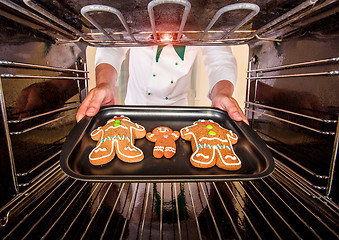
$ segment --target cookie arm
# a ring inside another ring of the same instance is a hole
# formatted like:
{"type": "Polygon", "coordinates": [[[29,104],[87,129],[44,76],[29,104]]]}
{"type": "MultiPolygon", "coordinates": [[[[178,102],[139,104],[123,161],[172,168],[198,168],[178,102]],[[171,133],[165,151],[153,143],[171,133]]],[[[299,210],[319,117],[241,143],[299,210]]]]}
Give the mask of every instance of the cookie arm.
{"type": "Polygon", "coordinates": [[[180,136],[185,140],[186,140],[190,141],[192,136],[192,133],[197,132],[195,131],[199,128],[198,127],[195,122],[194,124],[183,128],[180,131],[180,136]]]}
{"type": "Polygon", "coordinates": [[[191,140],[191,136],[190,132],[191,132],[189,128],[188,127],[184,127],[186,128],[182,128],[180,131],[180,135],[182,139],[183,138],[185,140],[189,141],[191,140]]]}
{"type": "Polygon", "coordinates": [[[102,132],[102,128],[100,127],[96,128],[98,129],[93,130],[91,134],[90,135],[93,140],[98,141],[99,141],[102,135],[103,134],[99,134],[102,132]]]}
{"type": "Polygon", "coordinates": [[[146,134],[146,138],[150,141],[152,142],[156,142],[157,140],[157,136],[154,134],[150,132],[146,134]]]}
{"type": "Polygon", "coordinates": [[[171,133],[170,137],[175,141],[180,137],[180,133],[177,131],[175,131],[171,133]]]}
{"type": "Polygon", "coordinates": [[[146,131],[144,127],[138,124],[133,123],[132,125],[133,133],[136,139],[142,138],[145,137],[146,133],[146,131]]]}
{"type": "Polygon", "coordinates": [[[231,131],[227,131],[227,134],[228,138],[232,145],[236,144],[238,140],[238,138],[236,134],[235,134],[231,131]]]}

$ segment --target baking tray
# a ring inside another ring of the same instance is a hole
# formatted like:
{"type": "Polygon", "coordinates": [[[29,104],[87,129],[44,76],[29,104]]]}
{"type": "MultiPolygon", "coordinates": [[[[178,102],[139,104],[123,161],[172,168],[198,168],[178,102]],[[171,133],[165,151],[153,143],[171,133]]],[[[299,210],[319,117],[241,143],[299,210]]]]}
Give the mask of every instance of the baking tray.
{"type": "Polygon", "coordinates": [[[231,181],[242,180],[240,181],[262,178],[269,175],[274,170],[274,162],[270,152],[264,143],[260,138],[249,126],[243,122],[236,122],[231,119],[226,112],[215,108],[199,107],[168,107],[146,106],[109,106],[101,109],[94,118],[84,117],[71,131],[63,145],[60,162],[62,170],[71,177],[81,180],[100,182],[181,182],[204,181],[231,181]],[[242,167],[236,171],[229,171],[223,170],[215,166],[208,169],[202,169],[196,168],[190,164],[190,157],[192,153],[191,147],[191,143],[180,138],[176,141],[177,151],[174,157],[170,159],[163,158],[157,159],[152,156],[154,144],[145,138],[135,140],[135,145],[144,151],[144,160],[138,163],[127,163],[123,162],[116,157],[109,163],[102,165],[95,166],[90,163],[88,157],[91,150],[95,147],[97,142],[91,139],[90,134],[97,127],[105,125],[106,121],[116,116],[127,116],[134,122],[144,126],[147,132],[151,132],[156,126],[166,126],[178,131],[182,128],[191,124],[195,121],[201,119],[210,119],[218,123],[225,128],[229,129],[236,133],[238,137],[238,141],[233,147],[235,152],[242,162],[242,167]]]}

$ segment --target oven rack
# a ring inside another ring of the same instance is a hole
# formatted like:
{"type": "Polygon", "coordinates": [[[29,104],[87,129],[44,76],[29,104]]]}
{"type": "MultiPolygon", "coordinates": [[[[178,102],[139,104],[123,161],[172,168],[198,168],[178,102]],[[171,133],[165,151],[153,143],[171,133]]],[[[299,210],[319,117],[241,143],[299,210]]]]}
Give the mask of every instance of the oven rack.
{"type": "MultiPolygon", "coordinates": [[[[37,24],[33,24],[24,19],[20,19],[22,23],[46,34],[55,39],[57,43],[83,42],[90,46],[103,47],[113,46],[116,47],[143,46],[163,44],[157,37],[157,27],[154,18],[154,8],[159,5],[166,4],[170,6],[181,5],[185,7],[178,31],[171,31],[166,33],[175,33],[178,37],[173,41],[178,44],[193,45],[228,45],[243,44],[255,39],[273,41],[281,41],[284,35],[301,27],[299,21],[304,18],[309,17],[308,23],[315,21],[318,17],[316,13],[337,1],[333,0],[320,1],[316,0],[307,0],[273,20],[257,29],[247,30],[241,30],[241,27],[250,22],[253,17],[259,12],[259,8],[256,4],[248,3],[238,3],[225,6],[218,10],[205,29],[195,30],[184,30],[185,23],[190,12],[191,6],[190,2],[186,0],[153,0],[148,5],[148,15],[151,25],[151,31],[139,31],[133,32],[121,12],[117,9],[110,6],[100,5],[90,5],[84,6],[78,14],[82,14],[97,30],[85,29],[77,29],[46,10],[33,0],[23,0],[24,4],[22,6],[8,0],[3,0],[2,4],[20,13],[29,18],[34,20],[37,24]],[[217,22],[220,16],[230,11],[245,9],[252,11],[246,17],[230,30],[211,30],[213,25],[217,22]],[[118,32],[112,29],[104,29],[89,13],[104,11],[116,16],[125,30],[125,32],[118,32]],[[188,35],[191,33],[197,33],[201,35],[193,39],[183,38],[179,37],[183,35],[188,35]],[[114,37],[119,35],[119,40],[114,37]],[[153,39],[149,37],[153,34],[153,39]],[[232,36],[237,34],[237,38],[232,36]],[[38,23],[41,27],[37,26],[38,23]]],[[[10,18],[18,18],[7,12],[0,12],[0,14],[5,15],[10,18]]]]}
{"type": "MultiPolygon", "coordinates": [[[[273,110],[279,112],[286,113],[291,115],[298,116],[313,120],[318,121],[325,123],[336,123],[339,121],[337,120],[331,119],[327,119],[319,118],[298,113],[297,112],[289,111],[282,109],[262,104],[245,101],[245,104],[256,107],[261,110],[273,110]]],[[[250,112],[257,113],[260,115],[269,116],[267,117],[273,118],[277,120],[303,128],[307,129],[320,134],[327,135],[336,135],[336,131],[325,131],[306,126],[307,125],[300,124],[283,118],[277,117],[271,114],[268,114],[263,111],[254,110],[246,106],[245,110],[250,112]]]]}
{"type": "Polygon", "coordinates": [[[51,110],[36,113],[33,111],[27,113],[31,116],[20,117],[20,113],[16,114],[11,114],[11,108],[6,106],[5,99],[5,94],[3,82],[6,78],[12,81],[19,80],[28,80],[32,79],[37,80],[69,80],[76,81],[79,95],[81,91],[80,81],[84,82],[84,91],[88,92],[88,71],[78,69],[78,64],[82,64],[80,59],[75,64],[75,69],[69,68],[63,68],[37,64],[2,60],[0,62],[0,67],[7,69],[24,69],[37,72],[40,74],[22,74],[0,73],[0,96],[1,108],[7,144],[8,153],[11,167],[13,181],[16,194],[17,194],[28,186],[33,184],[42,176],[37,171],[45,173],[45,170],[50,168],[56,162],[61,151],[61,146],[66,137],[64,136],[52,143],[52,147],[49,147],[40,152],[45,156],[41,161],[32,167],[23,171],[17,171],[18,168],[13,151],[13,137],[26,134],[31,131],[50,126],[74,117],[74,112],[80,105],[81,100],[74,102],[68,102],[63,105],[51,110]],[[67,76],[55,76],[55,74],[67,74],[67,76]],[[69,76],[70,73],[74,76],[69,76]]]}
{"type": "Polygon", "coordinates": [[[10,216],[15,215],[17,211],[23,210],[17,207],[24,207],[25,203],[29,202],[30,203],[34,202],[34,198],[38,199],[38,195],[40,194],[42,190],[44,191],[52,185],[52,187],[56,179],[63,175],[60,171],[59,163],[54,163],[52,166],[45,170],[41,174],[39,179],[30,185],[23,191],[19,193],[9,202],[1,209],[8,209],[7,213],[2,217],[0,219],[0,228],[5,227],[8,222],[10,216]]]}
{"type": "Polygon", "coordinates": [[[287,175],[290,171],[277,161],[277,171],[267,178],[245,182],[181,183],[99,183],[83,182],[69,178],[57,167],[38,184],[41,188],[31,187],[14,199],[0,210],[0,235],[2,239],[21,238],[19,239],[36,238],[49,239],[57,237],[61,239],[71,238],[82,239],[90,239],[94,237],[98,239],[114,238],[125,239],[141,239],[145,238],[166,239],[170,238],[185,239],[223,239],[227,238],[244,239],[284,239],[288,238],[299,239],[307,238],[330,239],[338,238],[338,224],[337,215],[339,211],[339,207],[312,189],[287,175]],[[297,185],[291,187],[290,179],[297,185]]]}
{"type": "MultiPolygon", "coordinates": [[[[332,77],[337,77],[339,73],[338,65],[339,61],[338,57],[288,64],[277,66],[273,66],[262,68],[253,69],[253,65],[256,64],[258,59],[255,56],[249,61],[247,75],[247,94],[245,104],[245,114],[249,120],[250,118],[251,126],[255,126],[255,123],[261,121],[255,117],[262,116],[282,122],[292,126],[322,135],[332,137],[333,139],[330,163],[328,170],[328,174],[318,174],[316,171],[304,166],[291,157],[283,153],[275,147],[268,144],[267,145],[272,152],[298,168],[301,172],[305,173],[313,178],[319,179],[316,184],[299,175],[299,180],[307,183],[314,189],[324,191],[326,196],[330,195],[333,184],[333,178],[339,147],[339,123],[338,112],[335,113],[336,117],[319,117],[301,113],[296,111],[288,110],[262,103],[257,100],[258,85],[258,81],[262,80],[269,81],[282,78],[315,77],[323,76],[332,77]],[[308,72],[307,69],[312,67],[323,66],[330,66],[334,70],[318,72],[308,72]],[[297,121],[299,119],[307,120],[311,123],[317,122],[321,123],[321,127],[317,124],[311,124],[318,127],[318,128],[304,124],[304,120],[302,124],[297,121]],[[300,74],[285,74],[284,71],[289,70],[301,69],[305,70],[300,74]],[[251,87],[253,89],[253,95],[250,100],[251,87]],[[277,72],[276,76],[271,72],[277,72]],[[269,76],[264,73],[271,73],[269,76]]],[[[258,129],[254,129],[257,133],[270,139],[276,142],[280,141],[258,129]]]]}

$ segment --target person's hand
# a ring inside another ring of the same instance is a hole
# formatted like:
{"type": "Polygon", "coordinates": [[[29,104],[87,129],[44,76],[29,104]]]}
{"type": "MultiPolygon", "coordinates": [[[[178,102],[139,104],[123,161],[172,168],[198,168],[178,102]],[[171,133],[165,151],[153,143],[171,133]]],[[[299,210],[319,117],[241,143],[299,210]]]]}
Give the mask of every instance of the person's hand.
{"type": "Polygon", "coordinates": [[[219,95],[215,97],[212,102],[212,106],[226,111],[233,120],[238,121],[243,121],[249,124],[249,122],[248,121],[237,102],[233,97],[223,96],[224,95],[219,95]]]}
{"type": "Polygon", "coordinates": [[[243,121],[248,124],[250,124],[249,123],[238,103],[232,96],[233,90],[233,84],[231,82],[224,80],[226,81],[221,81],[216,84],[213,88],[211,92],[210,97],[212,101],[212,107],[215,107],[223,110],[227,112],[232,119],[236,121],[243,121]]]}
{"type": "Polygon", "coordinates": [[[110,86],[110,85],[105,83],[101,83],[91,90],[86,97],[78,110],[76,117],[76,121],[79,122],[84,116],[88,116],[91,117],[96,115],[100,109],[101,106],[110,105],[114,104],[114,100],[113,91],[110,86]]]}
{"type": "Polygon", "coordinates": [[[78,110],[76,117],[77,123],[85,116],[93,117],[97,114],[101,106],[110,105],[114,105],[114,86],[117,79],[117,72],[114,67],[106,63],[102,63],[97,66],[95,70],[96,72],[96,87],[91,90],[86,97],[78,110]]]}

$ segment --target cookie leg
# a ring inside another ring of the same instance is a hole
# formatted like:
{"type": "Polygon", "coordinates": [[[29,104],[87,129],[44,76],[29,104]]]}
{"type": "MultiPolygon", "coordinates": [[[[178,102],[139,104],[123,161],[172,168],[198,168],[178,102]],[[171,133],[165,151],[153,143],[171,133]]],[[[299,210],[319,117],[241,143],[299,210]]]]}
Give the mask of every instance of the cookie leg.
{"type": "Polygon", "coordinates": [[[154,148],[153,149],[153,156],[156,158],[162,158],[164,155],[164,146],[155,144],[154,148]]]}
{"type": "Polygon", "coordinates": [[[203,147],[199,147],[192,155],[190,159],[191,164],[196,167],[199,168],[209,168],[214,166],[216,161],[215,154],[215,149],[210,147],[206,147],[202,146],[203,147]]]}
{"type": "Polygon", "coordinates": [[[100,165],[105,164],[109,162],[114,158],[115,154],[115,148],[113,142],[114,141],[103,141],[105,142],[100,142],[91,152],[89,155],[89,160],[91,164],[96,165],[100,165]]]}
{"type": "Polygon", "coordinates": [[[138,162],[142,160],[143,160],[144,156],[142,150],[138,148],[133,145],[127,140],[118,140],[116,141],[117,147],[117,155],[119,158],[121,160],[125,162],[132,163],[138,162]]]}
{"type": "Polygon", "coordinates": [[[237,170],[241,168],[241,162],[240,160],[235,153],[231,150],[225,148],[223,149],[218,149],[219,156],[218,157],[216,161],[216,164],[219,168],[227,170],[237,170]]]}
{"type": "Polygon", "coordinates": [[[164,156],[166,158],[171,158],[175,155],[176,151],[176,148],[174,147],[165,147],[164,156]]]}
{"type": "Polygon", "coordinates": [[[168,141],[165,145],[164,153],[164,157],[167,158],[171,158],[175,155],[176,151],[176,145],[174,141],[168,141]]]}

